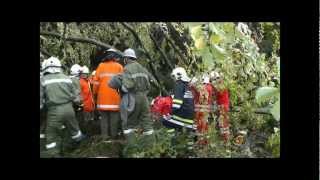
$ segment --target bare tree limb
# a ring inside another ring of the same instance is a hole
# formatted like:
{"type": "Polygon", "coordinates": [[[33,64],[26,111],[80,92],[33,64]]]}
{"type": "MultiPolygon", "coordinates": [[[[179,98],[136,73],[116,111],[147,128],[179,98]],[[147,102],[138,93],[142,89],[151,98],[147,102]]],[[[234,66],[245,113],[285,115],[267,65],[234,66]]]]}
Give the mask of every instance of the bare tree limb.
{"type": "Polygon", "coordinates": [[[167,65],[172,69],[173,69],[173,66],[170,61],[165,54],[161,49],[159,45],[156,41],[152,34],[151,33],[149,34],[151,39],[155,45],[155,46],[160,53],[164,59],[167,65]]]}
{"type": "MultiPolygon", "coordinates": [[[[72,41],[76,42],[87,43],[102,47],[109,49],[110,48],[117,49],[115,48],[110,45],[99,41],[94,39],[89,38],[77,37],[70,36],[65,38],[66,41],[72,41]]],[[[63,36],[57,33],[53,32],[50,32],[42,31],[41,30],[40,35],[51,36],[59,38],[62,38],[63,36]]]]}
{"type": "Polygon", "coordinates": [[[148,59],[147,60],[148,64],[149,63],[153,61],[150,55],[147,50],[144,46],[141,40],[138,35],[131,26],[132,25],[127,24],[129,23],[121,22],[122,25],[133,34],[134,37],[137,41],[144,51],[144,52],[148,59]]]}

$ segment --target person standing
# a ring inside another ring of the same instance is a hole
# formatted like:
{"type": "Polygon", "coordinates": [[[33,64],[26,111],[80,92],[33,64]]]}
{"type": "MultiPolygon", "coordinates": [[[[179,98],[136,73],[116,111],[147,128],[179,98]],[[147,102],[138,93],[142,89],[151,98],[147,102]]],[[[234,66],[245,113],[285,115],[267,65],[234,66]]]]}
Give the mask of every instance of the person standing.
{"type": "Polygon", "coordinates": [[[62,140],[61,133],[63,128],[66,127],[69,132],[71,139],[77,142],[81,141],[85,137],[80,130],[79,125],[76,119],[73,107],[73,103],[79,105],[81,100],[77,96],[76,91],[72,83],[72,80],[61,72],[61,65],[60,60],[54,57],[50,57],[50,58],[44,61],[42,66],[44,74],[40,81],[40,99],[42,99],[42,106],[40,103],[40,110],[45,106],[47,110],[46,138],[46,154],[50,157],[61,157],[61,148],[62,140]]]}
{"type": "Polygon", "coordinates": [[[117,51],[113,49],[107,49],[102,57],[102,61],[96,70],[94,78],[93,87],[93,93],[97,103],[96,108],[100,113],[101,117],[100,121],[101,129],[101,135],[106,138],[110,137],[112,138],[116,138],[121,128],[121,123],[119,111],[120,97],[119,93],[114,89],[108,86],[109,80],[114,76],[122,73],[123,69],[122,65],[117,62],[116,59],[118,55],[117,51]]]}

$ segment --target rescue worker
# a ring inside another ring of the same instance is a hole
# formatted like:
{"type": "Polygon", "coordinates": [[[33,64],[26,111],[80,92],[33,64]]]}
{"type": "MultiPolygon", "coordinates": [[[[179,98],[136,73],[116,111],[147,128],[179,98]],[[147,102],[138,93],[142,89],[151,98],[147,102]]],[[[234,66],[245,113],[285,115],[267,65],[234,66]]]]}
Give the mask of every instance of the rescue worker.
{"type": "Polygon", "coordinates": [[[79,121],[80,126],[82,130],[88,129],[88,122],[92,120],[94,120],[93,112],[94,110],[94,104],[93,97],[92,93],[91,86],[88,75],[89,75],[89,70],[87,66],[83,66],[80,72],[80,79],[81,95],[83,103],[83,107],[82,116],[81,122],[79,121]]]}
{"type": "Polygon", "coordinates": [[[44,104],[40,104],[40,111],[45,105],[47,110],[46,140],[46,152],[49,157],[61,157],[61,132],[64,127],[68,130],[70,134],[72,139],[76,142],[80,141],[85,137],[79,128],[79,124],[76,120],[75,115],[73,108],[73,103],[80,104],[80,99],[77,95],[71,80],[68,76],[64,75],[61,71],[61,65],[60,60],[54,57],[50,57],[50,58],[44,61],[42,66],[43,68],[44,75],[40,81],[41,86],[40,93],[40,99],[43,99],[44,104]]]}
{"type": "Polygon", "coordinates": [[[121,130],[121,124],[119,111],[120,97],[119,93],[114,89],[108,86],[109,79],[114,76],[122,73],[123,69],[122,65],[117,62],[115,58],[119,56],[116,50],[112,49],[108,49],[102,57],[102,62],[99,64],[94,77],[94,84],[93,89],[94,97],[97,97],[96,103],[97,101],[96,109],[100,112],[101,118],[100,123],[101,127],[101,132],[102,136],[106,138],[110,137],[112,138],[116,138],[118,134],[121,130]]]}
{"type": "Polygon", "coordinates": [[[197,84],[192,87],[195,87],[196,94],[194,99],[195,107],[195,121],[197,128],[198,137],[199,137],[198,143],[201,144],[207,144],[207,142],[206,137],[204,137],[208,130],[208,126],[209,122],[208,120],[210,115],[211,109],[213,88],[211,84],[210,85],[210,80],[209,76],[205,75],[203,75],[201,83],[197,84]]]}
{"type": "Polygon", "coordinates": [[[93,71],[92,72],[88,79],[90,83],[91,87],[93,87],[94,82],[94,78],[96,70],[95,72],[95,70],[93,71]]]}
{"type": "MultiPolygon", "coordinates": [[[[94,78],[96,71],[94,71],[96,70],[92,71],[91,76],[90,74],[89,81],[91,86],[93,98],[95,104],[96,106],[96,96],[95,98],[93,92],[94,84],[98,84],[98,82],[96,82],[95,83],[94,78]]],[[[94,110],[93,115],[94,113],[94,120],[99,120],[99,121],[101,120],[101,116],[100,113],[96,108],[95,106],[94,110]]],[[[100,129],[99,130],[100,132],[100,129]]]]}
{"type": "Polygon", "coordinates": [[[141,130],[142,133],[143,131],[143,135],[149,135],[153,134],[152,122],[151,117],[149,104],[148,100],[147,95],[151,87],[150,82],[151,81],[155,82],[154,77],[142,66],[137,62],[137,58],[134,50],[130,48],[124,51],[124,55],[123,62],[125,64],[124,71],[122,77],[122,84],[121,91],[124,93],[132,93],[135,101],[134,108],[132,112],[128,116],[128,120],[126,130],[125,128],[123,132],[126,137],[132,135],[134,131],[141,130]]]}
{"type": "Polygon", "coordinates": [[[167,127],[176,129],[180,130],[183,128],[185,128],[190,131],[195,131],[196,127],[193,120],[194,118],[194,101],[190,86],[189,85],[190,79],[187,75],[185,69],[181,67],[178,67],[173,70],[171,76],[176,80],[175,84],[172,105],[172,115],[168,115],[161,119],[163,124],[167,127]]]}
{"type": "MultiPolygon", "coordinates": [[[[73,86],[74,86],[76,93],[77,97],[80,97],[80,101],[82,101],[81,95],[80,94],[81,90],[80,85],[80,80],[79,75],[80,77],[81,66],[77,64],[75,64],[71,66],[70,71],[70,75],[69,77],[71,78],[73,86]]],[[[81,109],[75,109],[78,111],[81,109]]],[[[79,106],[78,108],[80,108],[79,106]]]]}
{"type": "Polygon", "coordinates": [[[218,126],[220,130],[220,134],[222,137],[225,143],[228,143],[230,134],[230,128],[228,112],[229,110],[229,94],[228,90],[225,85],[222,77],[219,73],[215,72],[213,72],[212,74],[211,72],[212,81],[214,85],[215,89],[215,93],[214,93],[216,101],[217,107],[216,115],[218,116],[218,126]]]}
{"type": "MultiPolygon", "coordinates": [[[[44,107],[43,90],[41,87],[41,82],[40,85],[40,151],[44,150],[45,144],[45,134],[46,118],[46,108],[44,107]]],[[[40,63],[40,82],[43,77],[43,73],[42,68],[43,69],[40,63]]],[[[40,59],[43,59],[43,56],[42,58],[40,53],[40,59]]],[[[42,64],[44,64],[43,62],[42,64]]]]}
{"type": "Polygon", "coordinates": [[[75,64],[71,66],[70,71],[70,77],[76,93],[76,96],[80,98],[80,104],[74,104],[73,108],[74,107],[76,119],[80,125],[80,122],[83,118],[82,109],[83,111],[83,106],[81,92],[80,81],[80,77],[81,66],[79,64],[75,64]]]}

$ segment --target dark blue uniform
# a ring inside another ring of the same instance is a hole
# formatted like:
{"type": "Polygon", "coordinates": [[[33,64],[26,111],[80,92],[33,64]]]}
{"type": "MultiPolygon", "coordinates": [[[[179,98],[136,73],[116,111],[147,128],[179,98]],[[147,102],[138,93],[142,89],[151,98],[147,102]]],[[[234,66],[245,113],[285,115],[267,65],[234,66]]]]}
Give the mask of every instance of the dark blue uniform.
{"type": "Polygon", "coordinates": [[[180,80],[178,80],[175,85],[174,92],[173,102],[172,107],[172,114],[171,119],[163,119],[162,123],[166,126],[171,128],[180,129],[184,127],[188,129],[189,130],[195,130],[194,120],[194,105],[193,96],[189,86],[188,83],[180,80]]]}

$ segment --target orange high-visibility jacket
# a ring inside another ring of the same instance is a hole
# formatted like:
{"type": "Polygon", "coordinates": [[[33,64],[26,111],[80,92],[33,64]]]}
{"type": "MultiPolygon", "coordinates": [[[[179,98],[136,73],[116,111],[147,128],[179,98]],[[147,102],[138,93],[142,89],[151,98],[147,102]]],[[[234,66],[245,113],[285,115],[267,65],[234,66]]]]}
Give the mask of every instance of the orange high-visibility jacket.
{"type": "Polygon", "coordinates": [[[94,103],[92,93],[90,86],[90,84],[89,80],[84,78],[80,78],[81,95],[83,100],[83,111],[86,112],[92,112],[94,109],[94,103]]]}
{"type": "Polygon", "coordinates": [[[115,75],[123,73],[123,69],[122,65],[112,60],[100,63],[96,71],[94,78],[94,84],[93,88],[94,94],[97,94],[97,106],[96,106],[98,110],[113,111],[119,111],[120,97],[119,93],[114,89],[110,88],[108,85],[109,80],[115,75]]]}

